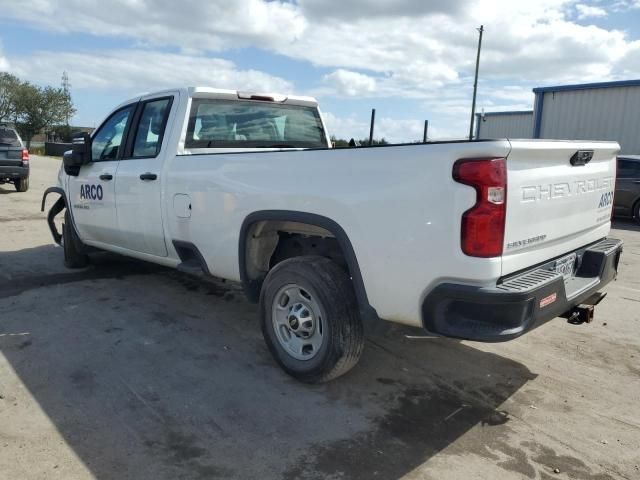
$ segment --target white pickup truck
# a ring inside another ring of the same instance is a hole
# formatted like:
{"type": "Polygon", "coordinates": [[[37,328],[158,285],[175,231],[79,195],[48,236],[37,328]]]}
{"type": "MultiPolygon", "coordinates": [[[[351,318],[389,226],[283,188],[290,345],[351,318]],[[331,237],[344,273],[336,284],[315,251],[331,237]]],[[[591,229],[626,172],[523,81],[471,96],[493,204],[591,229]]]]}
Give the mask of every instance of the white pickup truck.
{"type": "Polygon", "coordinates": [[[598,291],[615,277],[623,243],[608,237],[616,172],[617,143],[527,140],[464,141],[338,149],[332,148],[316,101],[312,98],[258,94],[206,88],[181,88],[135,98],[119,105],[93,133],[75,138],[73,150],[65,154],[58,186],[47,189],[41,206],[50,192],[61,194],[47,216],[55,241],[63,246],[65,262],[71,269],[88,265],[90,249],[107,250],[187,271],[241,282],[249,300],[260,302],[263,335],[275,359],[288,373],[305,382],[322,382],[343,374],[355,365],[363,350],[363,320],[372,317],[424,328],[428,334],[487,342],[510,340],[562,314],[574,321],[588,320],[594,306],[604,295],[598,291]],[[66,208],[62,234],[58,232],[53,218],[66,208]]]}

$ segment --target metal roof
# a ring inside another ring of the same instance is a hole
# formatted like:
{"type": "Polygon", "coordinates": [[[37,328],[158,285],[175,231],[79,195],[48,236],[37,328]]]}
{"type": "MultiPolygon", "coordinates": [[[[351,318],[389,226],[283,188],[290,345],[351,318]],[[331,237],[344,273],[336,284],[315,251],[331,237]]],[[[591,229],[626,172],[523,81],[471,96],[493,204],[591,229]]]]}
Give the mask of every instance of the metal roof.
{"type": "Polygon", "coordinates": [[[640,86],[640,78],[635,80],[611,81],[605,82],[591,83],[568,85],[537,87],[533,89],[533,93],[541,93],[563,91],[609,88],[632,86],[640,86]]]}

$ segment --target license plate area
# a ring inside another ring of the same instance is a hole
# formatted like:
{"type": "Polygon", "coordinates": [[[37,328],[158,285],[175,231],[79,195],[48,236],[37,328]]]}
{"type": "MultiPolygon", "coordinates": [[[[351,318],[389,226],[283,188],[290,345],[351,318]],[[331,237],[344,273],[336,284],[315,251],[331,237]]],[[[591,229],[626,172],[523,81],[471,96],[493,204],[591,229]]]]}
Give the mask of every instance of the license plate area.
{"type": "Polygon", "coordinates": [[[555,261],[553,265],[553,271],[562,275],[565,280],[566,280],[572,277],[574,273],[577,256],[575,252],[563,257],[555,261]]]}

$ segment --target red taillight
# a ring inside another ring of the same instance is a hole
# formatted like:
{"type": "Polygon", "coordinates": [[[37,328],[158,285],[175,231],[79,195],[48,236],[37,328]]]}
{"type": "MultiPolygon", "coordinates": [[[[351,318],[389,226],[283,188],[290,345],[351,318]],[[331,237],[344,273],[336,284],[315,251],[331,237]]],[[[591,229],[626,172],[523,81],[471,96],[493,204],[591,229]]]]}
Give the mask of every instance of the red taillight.
{"type": "Polygon", "coordinates": [[[22,162],[23,166],[27,166],[29,163],[29,153],[27,149],[23,149],[22,152],[22,162]]]}
{"type": "Polygon", "coordinates": [[[454,164],[453,177],[455,181],[474,187],[476,191],[476,204],[462,215],[461,241],[462,251],[467,255],[477,257],[496,257],[502,255],[503,249],[506,213],[506,164],[504,158],[494,158],[492,159],[467,159],[459,160],[454,164]]]}

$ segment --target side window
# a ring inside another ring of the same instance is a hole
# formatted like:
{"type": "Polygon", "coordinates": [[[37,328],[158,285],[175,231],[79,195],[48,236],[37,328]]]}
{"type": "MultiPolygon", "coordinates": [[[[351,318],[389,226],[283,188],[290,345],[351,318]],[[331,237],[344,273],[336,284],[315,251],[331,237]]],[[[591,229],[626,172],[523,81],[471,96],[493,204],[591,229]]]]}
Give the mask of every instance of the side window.
{"type": "Polygon", "coordinates": [[[640,161],[635,161],[623,159],[618,159],[618,178],[640,178],[640,161]]]}
{"type": "Polygon", "coordinates": [[[145,102],[136,130],[132,158],[138,158],[153,157],[157,156],[160,150],[161,146],[167,118],[170,108],[171,100],[169,97],[145,102]]]}
{"type": "Polygon", "coordinates": [[[114,160],[118,158],[124,134],[126,130],[127,124],[133,110],[133,104],[114,113],[99,129],[92,138],[92,161],[101,161],[114,160]]]}

